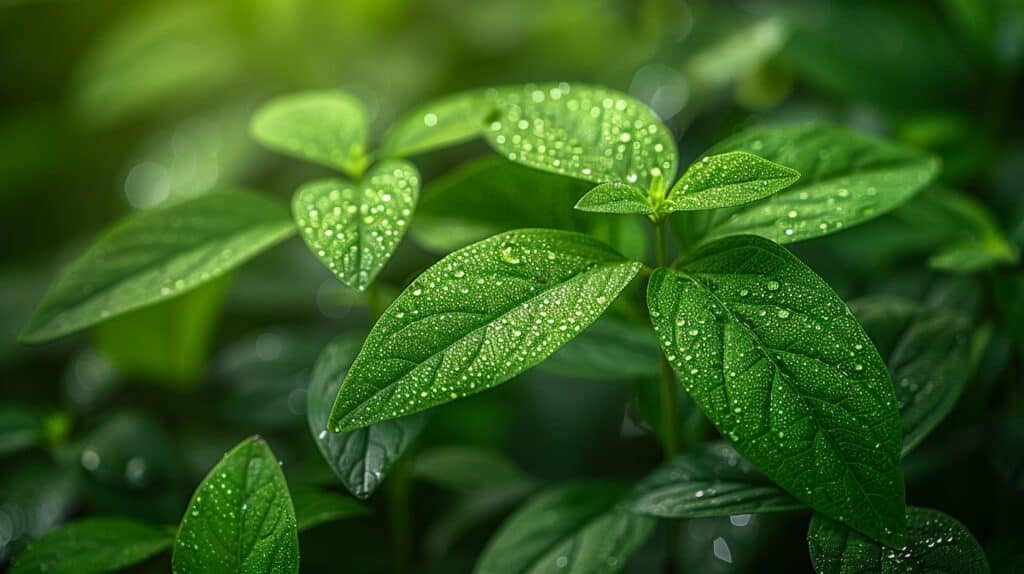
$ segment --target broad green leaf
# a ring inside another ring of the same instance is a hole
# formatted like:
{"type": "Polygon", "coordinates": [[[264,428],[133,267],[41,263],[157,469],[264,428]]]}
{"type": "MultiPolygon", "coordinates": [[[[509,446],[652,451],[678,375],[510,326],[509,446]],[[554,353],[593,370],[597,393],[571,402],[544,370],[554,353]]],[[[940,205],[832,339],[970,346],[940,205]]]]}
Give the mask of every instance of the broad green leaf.
{"type": "Polygon", "coordinates": [[[243,441],[226,454],[198,486],[181,521],[173,552],[173,571],[178,574],[202,572],[260,573],[273,574],[299,571],[299,557],[296,518],[286,481],[276,458],[264,441],[257,436],[243,441]]]}
{"type": "Polygon", "coordinates": [[[938,173],[939,165],[936,159],[918,152],[840,127],[823,124],[811,124],[802,126],[762,127],[744,131],[714,146],[709,154],[743,150],[797,171],[802,175],[795,184],[756,203],[686,219],[680,218],[677,225],[684,227],[701,227],[697,236],[706,240],[738,234],[756,234],[781,243],[790,243],[830,234],[877,217],[899,206],[929,183],[938,173]]]}
{"type": "Polygon", "coordinates": [[[725,441],[706,444],[694,451],[674,457],[636,484],[620,507],[632,512],[666,518],[694,518],[800,510],[806,507],[762,475],[747,462],[725,441]]]}
{"type": "Polygon", "coordinates": [[[691,165],[671,189],[667,197],[669,211],[705,210],[740,205],[770,196],[790,186],[800,178],[800,173],[783,165],[778,164],[753,154],[741,151],[735,151],[705,156],[691,165]]]}
{"type": "Polygon", "coordinates": [[[597,86],[561,83],[497,89],[488,93],[497,110],[484,133],[488,143],[507,159],[535,168],[597,183],[620,182],[647,188],[657,174],[669,182],[675,177],[678,161],[674,137],[646,105],[625,94],[597,86]]]}
{"type": "Polygon", "coordinates": [[[491,157],[470,164],[431,184],[424,191],[411,231],[416,241],[433,252],[445,253],[502,232],[522,228],[548,228],[584,232],[602,239],[629,257],[640,259],[645,255],[647,246],[642,221],[610,215],[586,213],[569,209],[592,185],[586,182],[537,170],[498,158],[491,157]]]}
{"type": "Polygon", "coordinates": [[[324,459],[348,490],[358,498],[367,498],[376,490],[391,468],[422,431],[425,421],[424,414],[381,422],[367,427],[343,433],[333,433],[328,430],[328,421],[338,390],[364,339],[361,333],[339,336],[326,346],[316,361],[307,396],[307,417],[310,431],[324,459]]]}
{"type": "Polygon", "coordinates": [[[621,571],[634,551],[639,548],[654,529],[656,520],[617,509],[615,505],[626,489],[618,484],[594,481],[579,481],[544,491],[533,498],[509,518],[489,542],[475,568],[477,574],[557,573],[592,574],[608,574],[621,571]]]}
{"type": "Polygon", "coordinates": [[[170,549],[174,542],[174,529],[151,525],[122,518],[111,517],[107,518],[88,518],[62,526],[29,545],[27,549],[15,559],[10,574],[23,574],[43,572],[55,574],[97,574],[119,571],[170,549]]]}
{"type": "Polygon", "coordinates": [[[909,572],[947,572],[961,574],[987,574],[989,570],[984,551],[971,533],[959,522],[946,514],[926,508],[908,507],[906,513],[907,535],[906,545],[895,548],[884,547],[876,542],[848,529],[840,523],[817,514],[812,519],[807,536],[812,563],[817,574],[861,574],[909,572]]]}
{"type": "Polygon", "coordinates": [[[102,321],[179,295],[224,274],[294,233],[294,227],[286,211],[270,200],[250,193],[230,191],[210,194],[188,201],[136,214],[107,233],[73,263],[48,291],[21,335],[21,340],[30,343],[47,341],[86,328],[102,321]]]}
{"type": "Polygon", "coordinates": [[[822,279],[782,247],[753,235],[718,240],[697,251],[676,271],[657,269],[648,287],[648,304],[659,342],[684,387],[722,434],[731,440],[740,454],[794,497],[823,514],[837,518],[872,537],[898,546],[903,537],[904,483],[899,463],[901,440],[897,403],[887,368],[869,338],[843,302],[822,279]]]}
{"type": "Polygon", "coordinates": [[[0,458],[32,447],[44,441],[46,437],[46,420],[42,413],[30,407],[16,404],[5,404],[0,406],[0,458]]]}
{"type": "Polygon", "coordinates": [[[497,453],[479,448],[464,446],[435,447],[417,454],[412,471],[418,478],[455,491],[468,492],[509,485],[536,483],[535,479],[527,474],[511,461],[497,453]]]}
{"type": "Polygon", "coordinates": [[[370,509],[355,501],[338,494],[310,486],[299,485],[291,487],[291,496],[294,507],[298,532],[304,532],[322,524],[359,516],[366,516],[371,514],[370,509]]]}
{"type": "Polygon", "coordinates": [[[193,387],[201,381],[206,369],[209,349],[217,322],[232,279],[231,275],[225,275],[171,300],[132,311],[98,324],[92,334],[96,350],[114,366],[120,374],[179,388],[193,387]]]}
{"type": "Polygon", "coordinates": [[[420,106],[396,122],[381,143],[379,153],[381,157],[406,157],[458,144],[479,137],[482,133],[486,124],[485,120],[494,107],[487,99],[483,90],[475,90],[443,97],[420,106]]]}
{"type": "Polygon", "coordinates": [[[659,372],[658,364],[660,353],[650,329],[611,315],[605,315],[575,338],[553,354],[537,367],[546,372],[566,377],[593,380],[628,380],[640,377],[657,377],[659,372]]]}
{"type": "Polygon", "coordinates": [[[628,261],[606,245],[588,236],[564,231],[529,229],[509,232],[481,241],[448,255],[423,273],[397,298],[376,323],[340,389],[330,420],[330,427],[337,431],[350,430],[416,412],[493,387],[536,365],[596,320],[640,270],[640,264],[628,261]]]}
{"type": "Polygon", "coordinates": [[[650,203],[646,194],[641,190],[630,185],[616,182],[602,183],[588,192],[573,207],[578,210],[588,212],[649,215],[654,213],[654,209],[650,203]]]}
{"type": "Polygon", "coordinates": [[[852,301],[849,306],[875,342],[882,355],[888,357],[888,367],[893,380],[902,422],[903,454],[908,453],[952,410],[969,378],[971,371],[971,322],[959,312],[939,307],[922,305],[909,300],[891,296],[872,296],[852,301]]]}
{"type": "Polygon", "coordinates": [[[299,232],[312,252],[340,279],[351,287],[362,290],[370,284],[387,261],[404,235],[419,195],[419,176],[414,166],[404,161],[390,161],[376,165],[358,185],[337,179],[320,180],[304,184],[294,196],[292,208],[299,232]]]}
{"type": "Polygon", "coordinates": [[[265,146],[276,151],[341,171],[356,179],[360,177],[368,162],[366,153],[368,125],[365,109],[356,98],[345,92],[306,92],[281,96],[266,103],[254,114],[250,126],[250,131],[255,139],[265,146]]]}

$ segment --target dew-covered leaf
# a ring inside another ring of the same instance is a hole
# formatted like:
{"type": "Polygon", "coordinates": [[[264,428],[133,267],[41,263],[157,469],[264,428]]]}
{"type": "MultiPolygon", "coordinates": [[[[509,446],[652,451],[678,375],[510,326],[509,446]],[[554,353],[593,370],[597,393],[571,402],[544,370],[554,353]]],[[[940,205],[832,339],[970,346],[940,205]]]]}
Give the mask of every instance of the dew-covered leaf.
{"type": "Polygon", "coordinates": [[[882,355],[886,357],[899,405],[903,438],[903,455],[912,450],[954,407],[970,376],[971,370],[971,323],[963,314],[950,309],[925,305],[895,296],[877,295],[849,302],[851,309],[875,342],[882,355]]]}
{"type": "Polygon", "coordinates": [[[615,483],[592,481],[578,481],[544,491],[532,498],[509,518],[489,542],[475,568],[477,574],[557,573],[590,574],[611,574],[624,568],[628,560],[654,529],[655,519],[614,508],[627,489],[615,483]]]}
{"type": "Polygon", "coordinates": [[[425,271],[397,298],[376,323],[342,385],[329,422],[334,430],[350,430],[416,412],[493,387],[538,364],[596,320],[640,270],[640,264],[628,261],[605,244],[587,235],[553,230],[526,229],[503,233],[452,253],[425,271]]]}
{"type": "Polygon", "coordinates": [[[648,215],[654,213],[654,209],[649,202],[646,194],[641,190],[631,185],[615,182],[607,182],[599,185],[584,195],[576,204],[574,208],[581,211],[603,213],[633,214],[648,215]]]}
{"type": "Polygon", "coordinates": [[[15,558],[11,568],[11,574],[24,574],[44,572],[55,574],[99,574],[119,571],[170,549],[174,542],[174,528],[162,527],[122,518],[111,517],[107,518],[88,518],[62,526],[30,544],[24,552],[15,558]]]}
{"type": "Polygon", "coordinates": [[[566,377],[593,380],[628,380],[640,377],[657,377],[659,372],[659,351],[655,340],[648,326],[642,326],[608,313],[544,361],[538,368],[546,372],[566,377]]]}
{"type": "Polygon", "coordinates": [[[304,532],[322,524],[359,516],[366,516],[372,513],[369,508],[347,497],[312,486],[300,485],[291,487],[291,496],[294,507],[298,532],[304,532]]]}
{"type": "Polygon", "coordinates": [[[869,136],[838,127],[824,124],[811,124],[802,126],[762,127],[742,132],[714,146],[709,154],[744,151],[796,170],[801,176],[794,184],[777,193],[757,202],[693,219],[680,219],[679,226],[699,226],[705,240],[740,234],[756,234],[781,243],[791,243],[833,233],[879,216],[899,206],[929,183],[939,171],[938,161],[930,156],[869,136]]]}
{"type": "Polygon", "coordinates": [[[906,545],[893,548],[882,546],[877,542],[849,529],[840,523],[816,513],[812,519],[807,536],[812,563],[817,574],[867,574],[872,573],[919,572],[923,573],[944,572],[960,574],[987,574],[989,569],[985,554],[978,542],[965,526],[950,516],[934,510],[908,506],[906,514],[906,545]]]}
{"type": "Polygon", "coordinates": [[[790,186],[800,178],[800,173],[783,165],[778,164],[753,154],[741,151],[735,151],[706,156],[693,163],[671,189],[668,195],[669,211],[705,210],[740,205],[764,198],[790,186]]]}
{"type": "Polygon", "coordinates": [[[702,445],[698,450],[675,456],[636,484],[620,506],[633,512],[666,518],[692,518],[749,514],[798,510],[806,507],[765,477],[746,461],[724,440],[702,445]]]}
{"type": "Polygon", "coordinates": [[[480,136],[486,124],[485,120],[494,107],[487,99],[483,90],[474,90],[443,97],[425,104],[408,113],[395,123],[381,143],[379,153],[381,157],[406,157],[458,144],[480,136]]]}
{"type": "Polygon", "coordinates": [[[249,574],[275,574],[299,571],[299,554],[296,519],[287,483],[276,458],[262,438],[253,437],[244,440],[225,455],[198,486],[183,516],[175,542],[172,562],[175,574],[202,572],[233,572],[249,574]]]}
{"type": "Polygon", "coordinates": [[[324,459],[348,490],[358,498],[367,498],[376,490],[391,468],[422,431],[426,417],[421,414],[382,422],[344,433],[333,433],[328,430],[328,419],[340,386],[362,344],[364,337],[362,333],[341,335],[327,345],[316,362],[307,395],[307,414],[310,431],[324,459]]]}
{"type": "Polygon", "coordinates": [[[485,138],[499,153],[510,160],[543,170],[598,183],[617,181],[647,189],[657,173],[668,182],[675,176],[678,160],[674,138],[657,116],[644,104],[625,94],[597,86],[561,83],[504,88],[488,91],[488,97],[496,105],[493,120],[485,130],[485,138]]]}
{"type": "Polygon", "coordinates": [[[71,265],[47,292],[21,336],[23,342],[43,342],[63,336],[132,310],[172,298],[220,276],[288,237],[295,231],[287,212],[271,200],[250,193],[231,191],[208,194],[192,200],[136,214],[104,235],[71,265]]]}
{"type": "Polygon", "coordinates": [[[370,284],[388,260],[404,235],[419,195],[419,175],[414,166],[405,161],[388,161],[375,166],[358,185],[339,179],[318,180],[303,185],[294,195],[292,207],[299,232],[312,252],[340,279],[351,287],[362,290],[370,284]]]}
{"type": "Polygon", "coordinates": [[[368,124],[365,109],[356,98],[345,92],[306,92],[281,96],[266,103],[254,114],[250,126],[250,131],[255,139],[270,149],[344,172],[354,178],[358,178],[367,165],[368,159],[366,155],[368,124]]]}
{"type": "Polygon", "coordinates": [[[881,356],[845,304],[823,280],[785,249],[761,237],[741,236],[716,241],[695,252],[677,272],[659,268],[652,276],[648,290],[648,304],[659,342],[686,390],[725,437],[731,440],[740,454],[796,498],[821,513],[838,518],[874,538],[899,545],[903,535],[904,483],[900,465],[900,420],[891,380],[881,356]]]}

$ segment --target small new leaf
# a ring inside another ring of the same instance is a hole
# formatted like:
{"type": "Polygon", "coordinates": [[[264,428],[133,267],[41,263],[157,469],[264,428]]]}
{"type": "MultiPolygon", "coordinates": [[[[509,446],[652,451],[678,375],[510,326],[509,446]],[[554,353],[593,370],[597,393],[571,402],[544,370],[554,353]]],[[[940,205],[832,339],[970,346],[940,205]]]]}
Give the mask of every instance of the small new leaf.
{"type": "Polygon", "coordinates": [[[316,361],[307,395],[307,418],[311,434],[325,460],[347,489],[358,498],[367,498],[377,489],[392,467],[421,432],[425,422],[425,415],[418,415],[385,421],[363,428],[343,433],[333,433],[328,430],[328,419],[340,386],[364,339],[361,333],[340,336],[329,343],[316,361]]]}
{"type": "Polygon", "coordinates": [[[343,92],[305,92],[278,97],[263,105],[254,115],[250,125],[250,130],[254,138],[265,146],[276,151],[341,171],[356,179],[360,177],[368,162],[366,152],[368,125],[365,109],[357,99],[343,92]]]}
{"type": "Polygon", "coordinates": [[[671,189],[668,198],[668,211],[687,211],[712,209],[739,205],[767,197],[794,184],[801,177],[799,172],[752,154],[739,151],[706,156],[691,165],[671,189]]]}
{"type": "Polygon", "coordinates": [[[21,341],[31,343],[48,341],[86,328],[106,319],[177,296],[224,274],[294,233],[294,226],[286,211],[272,201],[250,193],[232,191],[214,193],[180,203],[136,214],[104,235],[71,265],[47,292],[21,335],[21,341]]]}
{"type": "Polygon", "coordinates": [[[616,182],[611,182],[598,185],[583,196],[576,204],[574,208],[581,211],[603,213],[633,214],[648,215],[653,214],[654,210],[649,202],[646,194],[641,190],[630,185],[616,182]]]}
{"type": "Polygon", "coordinates": [[[621,506],[633,512],[665,518],[696,518],[799,510],[806,507],[770,481],[746,461],[725,440],[704,445],[695,451],[676,456],[637,483],[621,506]]]}
{"type": "Polygon", "coordinates": [[[486,99],[484,90],[475,90],[444,97],[421,106],[406,115],[395,124],[384,138],[379,151],[381,157],[406,157],[458,144],[480,136],[486,124],[485,119],[494,108],[493,104],[486,99]]]}
{"type": "Polygon", "coordinates": [[[414,166],[404,161],[389,161],[376,165],[358,185],[337,179],[319,180],[305,184],[295,194],[292,204],[293,212],[300,234],[314,255],[319,258],[343,283],[362,291],[371,283],[390,257],[405,233],[419,195],[419,176],[414,166]]]}
{"type": "Polygon", "coordinates": [[[812,562],[817,574],[840,574],[888,572],[947,572],[961,574],[988,574],[989,568],[985,554],[977,540],[961,523],[946,514],[926,508],[908,507],[906,514],[907,533],[906,544],[898,547],[885,547],[833,520],[817,514],[812,518],[807,537],[812,562]]]}
{"type": "Polygon", "coordinates": [[[24,574],[44,572],[52,574],[98,574],[120,571],[171,548],[174,541],[173,528],[155,526],[126,519],[112,518],[88,518],[62,526],[30,544],[26,550],[15,558],[9,574],[24,574]]]}
{"type": "Polygon", "coordinates": [[[286,481],[276,458],[262,439],[255,437],[245,440],[227,453],[198,486],[183,516],[175,542],[172,560],[173,571],[177,574],[212,572],[226,572],[250,574],[273,574],[298,572],[299,556],[296,518],[286,481]]]}
{"type": "Polygon", "coordinates": [[[653,530],[656,523],[654,519],[614,508],[626,489],[619,484],[593,481],[579,481],[544,491],[534,497],[508,519],[487,545],[475,569],[476,574],[541,574],[567,572],[595,574],[613,574],[625,567],[629,558],[643,543],[653,530]]]}
{"type": "Polygon", "coordinates": [[[732,441],[738,452],[797,499],[821,513],[837,518],[870,536],[898,547],[903,538],[904,482],[900,464],[900,420],[890,376],[877,350],[844,303],[823,280],[785,249],[755,235],[722,239],[699,249],[677,271],[656,269],[648,286],[648,305],[659,342],[684,387],[722,434],[732,441]]]}
{"type": "Polygon", "coordinates": [[[553,230],[527,229],[500,234],[452,253],[428,269],[401,294],[376,323],[340,389],[330,420],[330,427],[339,432],[410,414],[493,387],[536,365],[595,321],[639,271],[641,264],[628,261],[602,242],[581,234],[553,230]]]}

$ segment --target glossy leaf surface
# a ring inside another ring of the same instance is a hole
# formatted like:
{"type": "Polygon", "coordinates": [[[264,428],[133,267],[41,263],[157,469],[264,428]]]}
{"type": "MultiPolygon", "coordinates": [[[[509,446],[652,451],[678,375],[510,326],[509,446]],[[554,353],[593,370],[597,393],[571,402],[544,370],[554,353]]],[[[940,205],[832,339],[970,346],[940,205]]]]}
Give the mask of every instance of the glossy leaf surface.
{"type": "Polygon", "coordinates": [[[735,151],[706,156],[693,163],[671,189],[667,197],[670,211],[702,210],[734,206],[743,204],[767,197],[790,186],[800,178],[800,173],[788,167],[767,160],[751,153],[735,151]]]}

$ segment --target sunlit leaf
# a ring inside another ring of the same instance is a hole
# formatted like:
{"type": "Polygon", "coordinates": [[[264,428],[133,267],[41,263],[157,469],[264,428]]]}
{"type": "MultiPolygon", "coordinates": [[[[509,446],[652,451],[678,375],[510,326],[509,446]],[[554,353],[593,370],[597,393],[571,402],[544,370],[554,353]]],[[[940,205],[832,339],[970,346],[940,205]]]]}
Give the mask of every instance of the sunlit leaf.
{"type": "Polygon", "coordinates": [[[690,256],[677,271],[656,269],[648,287],[648,304],[660,344],[684,387],[719,430],[732,441],[738,452],[793,496],[823,514],[836,517],[876,539],[899,544],[903,534],[904,488],[900,465],[900,419],[890,377],[878,352],[850,311],[829,286],[789,252],[767,240],[751,235],[715,241],[690,256]]]}
{"type": "Polygon", "coordinates": [[[222,275],[291,235],[294,227],[286,211],[270,200],[250,193],[232,191],[211,194],[173,205],[136,214],[104,235],[69,267],[47,292],[21,336],[23,342],[42,342],[75,332],[112,317],[177,296],[222,275]]]}
{"type": "Polygon", "coordinates": [[[705,156],[691,165],[671,189],[667,197],[669,211],[702,210],[740,205],[764,198],[790,186],[800,178],[799,172],[747,152],[737,151],[705,156]]]}
{"type": "Polygon", "coordinates": [[[483,90],[476,90],[443,97],[418,107],[404,116],[394,124],[382,142],[378,153],[383,157],[406,157],[457,144],[480,136],[486,124],[485,119],[494,107],[485,97],[483,90]]]}
{"type": "Polygon", "coordinates": [[[43,572],[55,574],[99,574],[119,571],[170,549],[174,542],[174,528],[155,526],[127,519],[110,517],[112,518],[88,518],[62,526],[29,545],[27,549],[15,559],[10,574],[23,574],[43,572]]]}
{"type": "Polygon", "coordinates": [[[349,430],[422,410],[495,386],[539,363],[597,319],[640,269],[640,264],[627,261],[608,246],[588,236],[569,232],[533,229],[508,232],[474,244],[445,257],[418,277],[388,308],[375,325],[341,387],[329,423],[336,431],[349,430]]]}
{"type": "Polygon", "coordinates": [[[296,518],[286,481],[276,458],[264,441],[257,437],[247,438],[226,454],[198,486],[183,516],[175,542],[173,556],[173,569],[176,574],[199,572],[227,572],[273,574],[299,571],[299,557],[296,518]]]}
{"type": "Polygon", "coordinates": [[[351,287],[362,290],[370,284],[387,261],[404,235],[416,204],[419,193],[419,176],[414,166],[404,161],[390,161],[376,165],[358,185],[340,179],[320,180],[305,184],[295,194],[292,207],[299,232],[312,252],[340,279],[351,287]]]}

